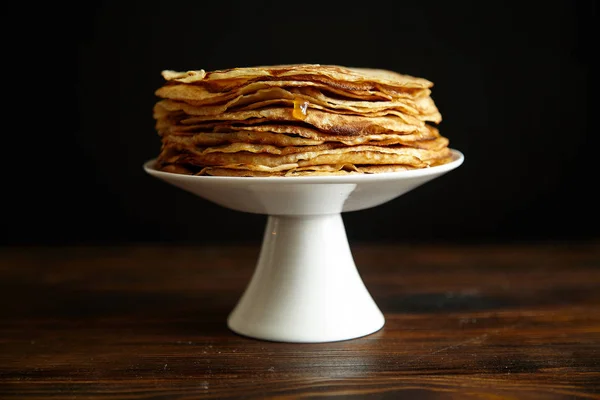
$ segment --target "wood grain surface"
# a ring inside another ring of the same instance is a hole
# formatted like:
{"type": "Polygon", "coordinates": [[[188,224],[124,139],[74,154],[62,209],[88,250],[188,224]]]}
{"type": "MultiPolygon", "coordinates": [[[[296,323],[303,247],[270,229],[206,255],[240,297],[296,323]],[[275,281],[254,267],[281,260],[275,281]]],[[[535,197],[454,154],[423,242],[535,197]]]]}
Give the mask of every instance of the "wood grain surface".
{"type": "Polygon", "coordinates": [[[260,341],[239,336],[226,329],[226,319],[249,280],[260,248],[256,246],[201,246],[29,247],[0,249],[0,398],[129,399],[313,399],[600,399],[600,243],[566,243],[481,246],[385,245],[353,245],[354,257],[364,281],[386,317],[385,328],[369,336],[347,341],[317,344],[295,344],[260,341]]]}

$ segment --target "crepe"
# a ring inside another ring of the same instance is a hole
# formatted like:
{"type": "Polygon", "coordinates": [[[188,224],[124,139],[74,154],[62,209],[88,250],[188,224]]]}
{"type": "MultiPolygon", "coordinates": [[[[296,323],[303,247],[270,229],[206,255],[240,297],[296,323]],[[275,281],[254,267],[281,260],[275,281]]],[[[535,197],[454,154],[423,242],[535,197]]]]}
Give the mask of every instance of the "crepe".
{"type": "Polygon", "coordinates": [[[322,135],[320,139],[312,139],[269,132],[243,131],[216,133],[215,132],[199,133],[191,135],[168,135],[162,140],[165,146],[177,145],[182,148],[188,148],[214,146],[207,148],[212,151],[222,151],[220,145],[228,144],[245,145],[271,145],[275,148],[279,149],[291,146],[312,146],[336,142],[347,146],[364,145],[378,146],[403,145],[426,149],[440,149],[447,147],[448,139],[440,136],[425,140],[416,135],[367,135],[359,137],[351,137],[330,135],[322,135]]]}
{"type": "MultiPolygon", "coordinates": [[[[398,164],[394,165],[364,166],[355,166],[347,164],[339,164],[337,165],[328,165],[296,168],[281,172],[277,171],[268,171],[270,172],[230,168],[212,167],[207,167],[202,170],[202,175],[218,176],[241,177],[259,177],[282,176],[324,176],[339,175],[368,174],[388,172],[394,172],[410,170],[415,168],[411,166],[398,164]]],[[[181,171],[178,173],[187,173],[181,171]]]]}
{"type": "MultiPolygon", "coordinates": [[[[301,121],[322,131],[337,134],[355,135],[394,132],[411,133],[424,126],[424,123],[408,123],[398,116],[375,116],[367,118],[362,115],[352,115],[338,114],[317,110],[311,110],[306,112],[301,121]]],[[[243,123],[260,123],[264,121],[275,121],[287,123],[294,123],[300,120],[294,113],[294,109],[289,107],[270,107],[254,110],[226,112],[215,115],[200,115],[196,114],[196,108],[185,103],[168,100],[164,100],[156,104],[155,108],[163,108],[168,113],[183,115],[183,118],[178,118],[176,122],[182,125],[200,125],[204,123],[212,123],[216,121],[237,121],[243,123]]]]}
{"type": "Polygon", "coordinates": [[[421,149],[405,146],[347,146],[323,145],[279,148],[267,145],[253,145],[242,143],[237,143],[226,148],[185,148],[174,145],[165,145],[159,157],[167,163],[180,163],[191,166],[223,166],[236,165],[240,168],[260,170],[282,170],[306,166],[338,164],[355,164],[366,165],[399,164],[423,167],[442,162],[451,156],[449,149],[445,147],[442,151],[421,149]]]}
{"type": "Polygon", "coordinates": [[[213,92],[221,92],[234,89],[256,81],[307,81],[321,83],[330,87],[342,90],[361,91],[376,90],[393,93],[432,88],[433,83],[425,79],[380,69],[362,68],[354,68],[331,65],[307,64],[268,66],[237,68],[208,72],[201,70],[182,72],[167,70],[161,72],[166,81],[193,84],[201,84],[213,92]]]}
{"type": "Polygon", "coordinates": [[[340,93],[329,93],[325,90],[320,90],[309,87],[292,87],[284,88],[276,86],[268,87],[274,84],[281,85],[288,82],[261,82],[252,84],[235,91],[224,94],[220,93],[211,93],[197,86],[187,85],[169,85],[157,90],[156,94],[166,99],[182,101],[192,106],[204,106],[197,111],[198,115],[213,115],[221,113],[231,108],[244,109],[258,108],[271,104],[290,104],[297,100],[308,101],[311,108],[324,109],[329,109],[333,112],[344,113],[380,113],[389,112],[400,115],[394,108],[397,108],[408,115],[420,116],[425,120],[437,123],[441,122],[441,115],[432,99],[426,96],[415,98],[403,97],[392,100],[389,96],[380,100],[376,99],[366,100],[370,96],[361,96],[354,93],[355,98],[349,99],[339,99],[340,93]]]}
{"type": "Polygon", "coordinates": [[[201,70],[182,72],[168,70],[161,72],[166,82],[154,92],[159,98],[153,109],[156,131],[163,141],[156,166],[166,172],[185,174],[252,177],[271,176],[337,175],[393,172],[439,165],[450,161],[449,140],[440,134],[436,127],[443,119],[430,95],[433,83],[428,80],[381,69],[352,68],[330,65],[298,64],[290,65],[238,68],[208,72],[201,70]]]}

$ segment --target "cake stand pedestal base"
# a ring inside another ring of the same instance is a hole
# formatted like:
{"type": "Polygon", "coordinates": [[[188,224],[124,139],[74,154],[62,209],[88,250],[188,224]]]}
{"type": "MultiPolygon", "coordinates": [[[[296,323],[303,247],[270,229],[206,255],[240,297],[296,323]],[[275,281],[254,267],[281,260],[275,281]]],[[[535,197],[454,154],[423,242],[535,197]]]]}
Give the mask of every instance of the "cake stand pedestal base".
{"type": "Polygon", "coordinates": [[[334,214],[307,216],[269,216],[257,265],[252,278],[242,297],[228,319],[229,328],[239,334],[259,339],[290,342],[326,342],[350,339],[370,334],[381,329],[384,324],[384,317],[364,285],[353,260],[341,214],[334,214]]]}

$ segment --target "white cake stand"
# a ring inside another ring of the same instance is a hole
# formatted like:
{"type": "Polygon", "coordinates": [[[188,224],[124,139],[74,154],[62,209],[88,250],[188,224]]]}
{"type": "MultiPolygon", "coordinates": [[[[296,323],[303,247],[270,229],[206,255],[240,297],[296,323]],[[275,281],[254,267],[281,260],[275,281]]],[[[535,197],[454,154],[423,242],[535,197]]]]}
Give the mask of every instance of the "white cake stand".
{"type": "Polygon", "coordinates": [[[228,327],[238,334],[259,339],[286,342],[327,342],[357,338],[377,331],[384,326],[384,317],[366,288],[354,263],[341,216],[342,212],[362,210],[380,205],[460,166],[465,158],[461,152],[453,150],[453,162],[435,167],[399,172],[363,175],[303,177],[227,177],[193,176],[164,172],[154,169],[155,159],[144,163],[144,170],[151,175],[217,204],[237,211],[269,215],[259,257],[253,277],[228,319],[228,327]]]}

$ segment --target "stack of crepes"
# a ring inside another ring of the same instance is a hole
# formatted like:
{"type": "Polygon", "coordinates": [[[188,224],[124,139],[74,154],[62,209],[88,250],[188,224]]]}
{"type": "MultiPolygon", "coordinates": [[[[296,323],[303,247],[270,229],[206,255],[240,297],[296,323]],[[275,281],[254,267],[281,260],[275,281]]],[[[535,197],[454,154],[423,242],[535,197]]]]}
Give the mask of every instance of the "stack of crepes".
{"type": "Polygon", "coordinates": [[[441,115],[430,95],[433,84],[428,80],[379,69],[351,68],[337,66],[300,64],[247,68],[238,68],[208,72],[201,70],[184,72],[162,71],[166,83],[155,92],[160,99],[153,108],[156,128],[162,140],[162,148],[156,164],[159,170],[185,174],[227,176],[285,176],[362,174],[388,172],[428,167],[448,163],[452,159],[447,138],[441,136],[434,124],[441,122],[441,115]]]}

